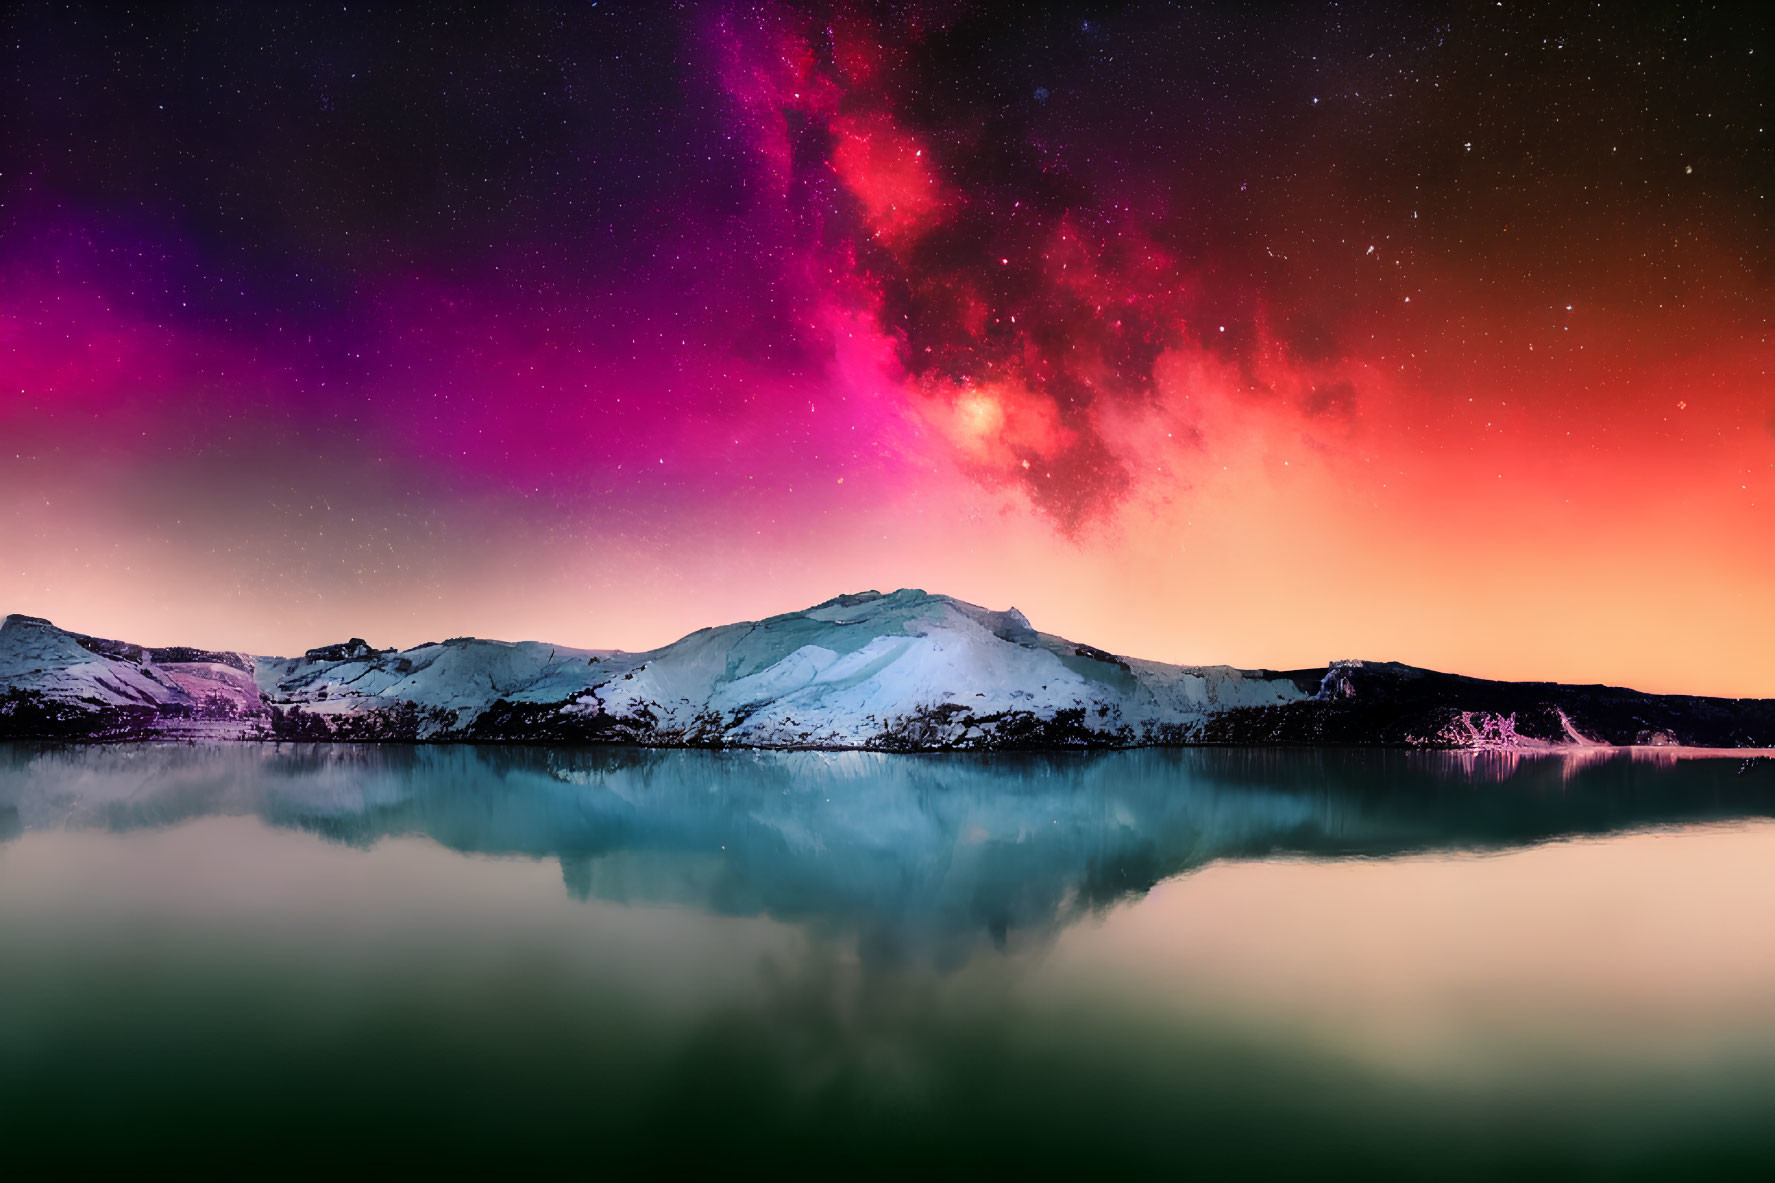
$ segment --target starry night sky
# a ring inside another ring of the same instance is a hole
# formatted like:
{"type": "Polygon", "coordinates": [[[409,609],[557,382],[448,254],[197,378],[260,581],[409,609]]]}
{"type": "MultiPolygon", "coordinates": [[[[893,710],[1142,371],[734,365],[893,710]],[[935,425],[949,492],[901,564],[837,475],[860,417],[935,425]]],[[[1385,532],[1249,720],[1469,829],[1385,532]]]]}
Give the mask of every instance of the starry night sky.
{"type": "Polygon", "coordinates": [[[1028,613],[1039,627],[1140,656],[1279,667],[1364,655],[1510,677],[1625,681],[1650,689],[1775,695],[1775,420],[1770,18],[1752,7],[1488,3],[1445,5],[463,5],[11,6],[0,18],[0,605],[90,632],[283,652],[359,634],[386,645],[464,633],[643,648],[702,625],[790,609],[861,587],[921,586],[1028,613]]]}

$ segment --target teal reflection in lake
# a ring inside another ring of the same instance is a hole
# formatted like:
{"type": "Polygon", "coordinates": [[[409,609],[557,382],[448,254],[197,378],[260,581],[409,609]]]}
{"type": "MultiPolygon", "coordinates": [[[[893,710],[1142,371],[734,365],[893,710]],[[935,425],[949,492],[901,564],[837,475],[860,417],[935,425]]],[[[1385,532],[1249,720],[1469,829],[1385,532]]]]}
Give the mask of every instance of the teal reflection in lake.
{"type": "Polygon", "coordinates": [[[1130,1175],[1268,1168],[1391,1174],[1755,1171],[1775,1162],[1775,947],[1763,929],[1775,896],[1775,771],[1765,762],[1597,757],[1586,761],[1327,750],[1158,750],[1089,755],[979,757],[381,746],[43,748],[0,745],[0,1132],[22,1166],[308,1169],[346,1157],[398,1167],[646,1172],[670,1168],[787,1174],[1130,1175]]]}

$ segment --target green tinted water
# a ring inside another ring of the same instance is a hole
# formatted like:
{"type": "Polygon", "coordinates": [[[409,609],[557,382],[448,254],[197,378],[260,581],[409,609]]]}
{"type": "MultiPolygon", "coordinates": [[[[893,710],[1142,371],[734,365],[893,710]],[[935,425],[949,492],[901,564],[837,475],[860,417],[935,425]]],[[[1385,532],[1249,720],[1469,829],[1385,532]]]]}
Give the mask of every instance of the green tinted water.
{"type": "Polygon", "coordinates": [[[1281,1170],[1372,1175],[1765,1173],[1775,1156],[1775,768],[1732,760],[1510,759],[1344,751],[1156,751],[1048,757],[958,757],[389,747],[41,748],[0,745],[0,1137],[11,1168],[79,1173],[173,1167],[234,1174],[376,1166],[406,1171],[1085,1176],[1281,1170]]]}

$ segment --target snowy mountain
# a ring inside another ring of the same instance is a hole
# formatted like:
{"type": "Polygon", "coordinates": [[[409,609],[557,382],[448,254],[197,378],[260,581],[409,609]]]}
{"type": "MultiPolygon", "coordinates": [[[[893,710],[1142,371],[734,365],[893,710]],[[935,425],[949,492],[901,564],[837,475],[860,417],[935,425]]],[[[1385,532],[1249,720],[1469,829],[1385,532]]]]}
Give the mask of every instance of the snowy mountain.
{"type": "Polygon", "coordinates": [[[455,637],[397,652],[354,639],[291,658],[133,645],[67,632],[40,618],[13,615],[0,626],[0,737],[345,740],[621,743],[674,747],[857,748],[900,751],[1190,744],[1347,743],[1470,748],[1677,744],[1736,747],[1775,745],[1775,701],[1656,696],[1612,688],[1485,682],[1388,663],[1347,662],[1290,672],[1178,666],[1121,657],[1035,630],[1015,608],[1000,613],[921,590],[844,595],[801,612],[703,630],[642,654],[455,637]]]}

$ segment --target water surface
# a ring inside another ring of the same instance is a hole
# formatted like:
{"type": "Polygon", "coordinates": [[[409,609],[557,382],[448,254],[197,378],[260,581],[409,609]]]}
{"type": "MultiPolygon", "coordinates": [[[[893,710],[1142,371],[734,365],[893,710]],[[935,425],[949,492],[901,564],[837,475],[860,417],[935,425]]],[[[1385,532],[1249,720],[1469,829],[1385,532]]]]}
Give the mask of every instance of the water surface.
{"type": "Polygon", "coordinates": [[[12,1162],[30,1169],[312,1170],[348,1163],[403,1169],[644,1174],[672,1167],[743,1174],[1148,1175],[1269,1168],[1383,1175],[1764,1173],[1775,1160],[1775,766],[1729,759],[1517,759],[1335,750],[1165,750],[1054,756],[925,756],[379,746],[0,747],[0,1133],[12,1162]]]}

